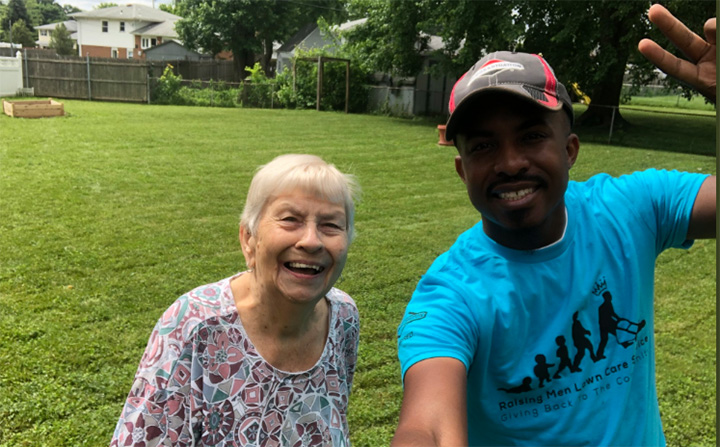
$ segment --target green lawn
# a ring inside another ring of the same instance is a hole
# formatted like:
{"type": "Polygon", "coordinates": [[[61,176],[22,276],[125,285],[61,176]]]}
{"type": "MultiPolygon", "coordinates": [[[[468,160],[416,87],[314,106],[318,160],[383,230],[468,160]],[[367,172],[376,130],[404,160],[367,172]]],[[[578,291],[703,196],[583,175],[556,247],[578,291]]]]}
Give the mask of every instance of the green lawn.
{"type": "Polygon", "coordinates": [[[707,103],[703,96],[695,96],[689,100],[679,95],[669,95],[665,96],[659,96],[641,97],[633,96],[627,106],[656,107],[667,109],[672,109],[686,113],[690,111],[694,112],[715,113],[715,107],[712,103],[707,103]]]}
{"type": "MultiPolygon", "coordinates": [[[[359,360],[349,418],[354,446],[387,446],[395,428],[402,394],[394,332],[416,283],[433,259],[478,219],[453,168],[454,148],[437,146],[436,122],[308,111],[193,108],[67,101],[67,117],[35,120],[15,119],[0,114],[0,366],[0,446],[107,446],[148,337],[158,317],[182,292],[244,269],[237,239],[237,223],[250,177],[257,166],[284,152],[315,153],[358,177],[365,193],[356,213],[358,235],[339,285],[357,301],[362,318],[359,360]]],[[[670,446],[715,446],[715,241],[698,241],[690,252],[668,251],[658,260],[656,321],[658,383],[662,414],[670,446]]],[[[701,117],[679,117],[628,111],[625,118],[637,124],[608,146],[601,141],[583,145],[571,178],[581,180],[601,171],[618,174],[651,167],[715,173],[715,120],[701,117]]]]}

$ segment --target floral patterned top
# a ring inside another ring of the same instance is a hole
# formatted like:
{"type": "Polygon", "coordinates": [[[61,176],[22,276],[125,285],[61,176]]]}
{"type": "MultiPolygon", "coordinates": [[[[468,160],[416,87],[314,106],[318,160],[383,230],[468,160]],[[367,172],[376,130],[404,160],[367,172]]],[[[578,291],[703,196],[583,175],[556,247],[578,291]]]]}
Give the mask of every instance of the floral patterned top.
{"type": "Polygon", "coordinates": [[[326,296],[331,309],[328,336],[323,353],[315,366],[304,372],[285,372],[275,368],[261,357],[244,330],[231,292],[230,281],[240,274],[197,288],[181,296],[163,315],[154,328],[112,438],[110,446],[219,446],[349,446],[347,408],[356,363],[359,331],[358,311],[352,297],[334,287],[326,296]]]}

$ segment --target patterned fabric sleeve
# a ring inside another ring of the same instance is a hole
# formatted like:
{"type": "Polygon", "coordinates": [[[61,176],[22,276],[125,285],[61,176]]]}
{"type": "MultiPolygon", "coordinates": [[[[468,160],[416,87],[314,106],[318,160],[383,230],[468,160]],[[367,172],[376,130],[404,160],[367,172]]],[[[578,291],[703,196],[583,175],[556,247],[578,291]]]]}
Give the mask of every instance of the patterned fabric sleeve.
{"type": "Polygon", "coordinates": [[[346,329],[346,338],[345,353],[347,369],[347,378],[348,392],[350,392],[352,387],[357,359],[359,343],[359,313],[353,300],[348,296],[349,303],[348,307],[350,310],[349,320],[351,323],[346,329]]]}
{"type": "Polygon", "coordinates": [[[131,390],[125,403],[111,442],[111,447],[132,446],[141,447],[158,446],[189,446],[193,444],[190,421],[191,413],[189,394],[190,390],[190,374],[192,345],[185,342],[183,331],[188,329],[188,321],[183,318],[188,305],[187,296],[182,296],[164,314],[153,330],[136,374],[131,390]]]}

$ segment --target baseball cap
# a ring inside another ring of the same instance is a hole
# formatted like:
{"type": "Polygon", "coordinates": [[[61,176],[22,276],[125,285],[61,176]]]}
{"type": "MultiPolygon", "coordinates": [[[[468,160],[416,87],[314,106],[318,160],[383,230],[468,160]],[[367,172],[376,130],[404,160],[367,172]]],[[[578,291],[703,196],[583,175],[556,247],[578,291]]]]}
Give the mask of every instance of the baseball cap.
{"type": "Polygon", "coordinates": [[[539,55],[517,52],[499,51],[488,54],[477,62],[463,75],[458,79],[451,92],[449,104],[450,116],[446,124],[446,137],[449,141],[455,138],[461,118],[468,114],[478,102],[480,97],[489,92],[506,92],[531,101],[547,109],[556,111],[564,108],[569,115],[572,124],[574,120],[571,100],[564,85],[558,81],[551,66],[539,55]]]}

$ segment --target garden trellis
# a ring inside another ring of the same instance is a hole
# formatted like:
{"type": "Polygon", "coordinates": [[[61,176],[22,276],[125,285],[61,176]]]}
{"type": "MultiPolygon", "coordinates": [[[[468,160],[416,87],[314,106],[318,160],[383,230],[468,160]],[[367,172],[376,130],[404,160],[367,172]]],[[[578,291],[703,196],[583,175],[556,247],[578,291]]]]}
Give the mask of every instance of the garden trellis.
{"type": "Polygon", "coordinates": [[[324,62],[344,62],[346,66],[345,83],[345,113],[348,113],[349,104],[350,76],[350,59],[329,57],[325,56],[318,56],[318,58],[303,57],[297,58],[293,60],[293,91],[296,91],[297,65],[296,61],[301,60],[313,62],[318,64],[317,91],[316,110],[320,111],[322,96],[322,89],[324,69],[324,62]]]}

